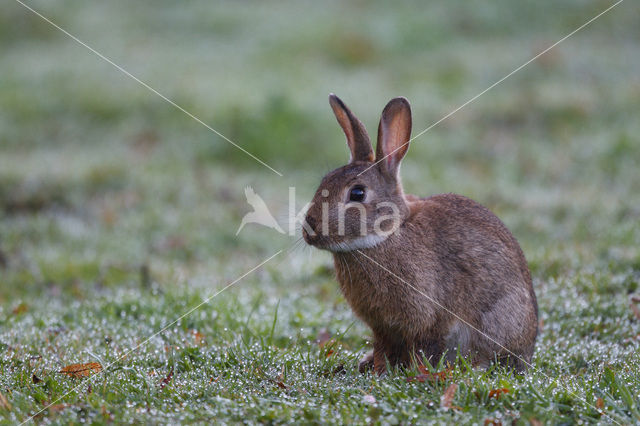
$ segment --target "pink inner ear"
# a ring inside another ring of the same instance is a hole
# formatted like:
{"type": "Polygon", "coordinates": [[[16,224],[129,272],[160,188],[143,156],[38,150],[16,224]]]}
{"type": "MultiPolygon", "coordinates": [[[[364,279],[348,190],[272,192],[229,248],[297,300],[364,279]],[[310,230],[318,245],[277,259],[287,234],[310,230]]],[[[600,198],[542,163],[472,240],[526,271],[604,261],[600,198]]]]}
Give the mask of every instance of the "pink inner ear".
{"type": "Polygon", "coordinates": [[[406,98],[399,97],[391,100],[385,107],[382,114],[378,130],[378,137],[377,158],[380,160],[384,159],[383,163],[386,169],[394,175],[397,171],[399,164],[407,150],[411,132],[411,112],[410,105],[406,98]]]}
{"type": "Polygon", "coordinates": [[[349,118],[345,112],[340,110],[336,114],[338,121],[342,128],[344,132],[349,146],[352,153],[354,150],[353,141],[354,143],[354,135],[349,118]]]}
{"type": "Polygon", "coordinates": [[[385,161],[388,169],[391,170],[393,170],[396,164],[395,157],[394,159],[395,154],[392,154],[388,156],[385,161]]]}
{"type": "Polygon", "coordinates": [[[410,138],[410,134],[407,130],[407,126],[402,117],[397,115],[387,124],[383,130],[383,145],[382,150],[385,157],[385,164],[389,171],[393,171],[397,168],[401,160],[404,156],[408,147],[407,143],[410,138]]]}

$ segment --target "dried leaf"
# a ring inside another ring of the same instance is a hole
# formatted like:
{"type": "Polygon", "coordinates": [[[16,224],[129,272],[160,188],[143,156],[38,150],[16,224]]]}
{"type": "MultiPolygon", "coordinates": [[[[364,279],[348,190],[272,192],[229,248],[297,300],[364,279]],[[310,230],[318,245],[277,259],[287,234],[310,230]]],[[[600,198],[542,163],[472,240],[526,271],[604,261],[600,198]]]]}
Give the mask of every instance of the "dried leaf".
{"type": "Polygon", "coordinates": [[[90,376],[94,373],[100,373],[103,369],[102,364],[94,362],[92,363],[86,363],[72,364],[65,367],[61,370],[59,372],[75,378],[86,377],[90,376]]]}
{"type": "Polygon", "coordinates": [[[52,405],[48,407],[50,412],[56,413],[62,411],[71,405],[69,404],[61,403],[63,404],[58,404],[52,405]]]}
{"type": "Polygon", "coordinates": [[[452,377],[453,368],[452,367],[446,368],[446,369],[439,372],[431,373],[428,369],[428,368],[422,365],[418,365],[418,369],[422,374],[431,375],[441,380],[444,380],[452,377]]]}
{"type": "Polygon", "coordinates": [[[330,332],[325,328],[324,328],[319,331],[316,341],[316,343],[321,347],[323,347],[326,343],[330,341],[332,336],[330,332]]]}
{"type": "Polygon", "coordinates": [[[193,329],[191,332],[194,337],[196,345],[200,345],[204,343],[204,335],[197,330],[193,329]]]}
{"type": "Polygon", "coordinates": [[[599,409],[604,409],[604,402],[603,398],[597,398],[596,403],[596,407],[599,409]]]}
{"type": "Polygon", "coordinates": [[[271,379],[276,385],[282,389],[286,389],[288,388],[284,383],[285,378],[284,373],[284,365],[282,373],[277,376],[273,379],[271,379]]]}
{"type": "Polygon", "coordinates": [[[430,372],[425,366],[419,365],[418,369],[422,374],[407,378],[408,382],[416,381],[420,382],[433,381],[439,380],[444,381],[452,376],[452,369],[449,368],[439,372],[430,372]]]}
{"type": "Polygon", "coordinates": [[[23,302],[16,306],[12,311],[13,315],[19,315],[28,311],[28,306],[27,304],[23,302]]]}
{"type": "Polygon", "coordinates": [[[436,377],[432,374],[422,374],[414,376],[408,377],[407,376],[406,381],[411,382],[416,381],[422,383],[429,381],[435,381],[436,377]]]}
{"type": "Polygon", "coordinates": [[[101,413],[105,419],[111,422],[113,419],[113,418],[112,414],[108,411],[104,405],[101,408],[101,413]]]}
{"type": "Polygon", "coordinates": [[[172,379],[174,372],[173,366],[172,368],[166,377],[162,380],[160,384],[160,388],[163,389],[172,379]]]}
{"type": "Polygon", "coordinates": [[[334,353],[333,347],[335,346],[336,340],[332,339],[332,335],[325,327],[318,332],[318,335],[315,341],[321,349],[326,347],[328,349],[324,356],[328,357],[334,353]]]}
{"type": "Polygon", "coordinates": [[[448,409],[452,408],[452,403],[456,393],[458,387],[458,383],[451,383],[447,388],[441,398],[441,407],[444,408],[448,409]]]}
{"type": "Polygon", "coordinates": [[[501,426],[502,424],[500,420],[492,418],[488,418],[484,420],[484,425],[487,426],[491,425],[494,426],[501,426]]]}
{"type": "Polygon", "coordinates": [[[13,408],[12,407],[11,405],[3,394],[0,391],[0,408],[5,409],[9,411],[13,408]]]}
{"type": "Polygon", "coordinates": [[[39,383],[43,381],[34,374],[32,374],[32,381],[34,384],[38,384],[39,383]]]}
{"type": "Polygon", "coordinates": [[[509,393],[509,389],[505,388],[501,388],[497,389],[493,389],[489,391],[488,398],[494,398],[498,399],[503,394],[509,393]]]}

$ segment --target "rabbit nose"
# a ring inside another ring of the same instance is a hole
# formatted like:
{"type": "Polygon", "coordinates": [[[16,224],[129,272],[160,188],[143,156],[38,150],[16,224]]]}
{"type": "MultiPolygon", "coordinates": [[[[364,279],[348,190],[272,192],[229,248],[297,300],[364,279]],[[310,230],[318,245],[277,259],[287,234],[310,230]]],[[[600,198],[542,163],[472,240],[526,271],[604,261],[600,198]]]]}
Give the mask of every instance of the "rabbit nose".
{"type": "Polygon", "coordinates": [[[306,224],[309,226],[314,233],[318,233],[316,231],[317,222],[316,219],[312,216],[307,216],[305,219],[306,224]]]}
{"type": "Polygon", "coordinates": [[[318,239],[318,235],[315,229],[317,225],[316,221],[312,216],[307,216],[304,223],[302,227],[302,234],[304,239],[307,243],[312,245],[316,243],[318,239]]]}

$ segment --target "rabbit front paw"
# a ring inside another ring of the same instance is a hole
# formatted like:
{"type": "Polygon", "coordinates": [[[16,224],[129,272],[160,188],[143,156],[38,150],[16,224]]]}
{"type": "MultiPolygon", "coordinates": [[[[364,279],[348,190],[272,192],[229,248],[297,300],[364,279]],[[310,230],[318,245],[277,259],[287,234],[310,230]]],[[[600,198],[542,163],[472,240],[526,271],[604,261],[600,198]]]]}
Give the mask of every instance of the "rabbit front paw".
{"type": "Polygon", "coordinates": [[[358,369],[360,373],[364,373],[368,370],[373,369],[374,365],[374,360],[373,349],[365,354],[363,358],[362,357],[359,363],[358,368],[358,369]]]}

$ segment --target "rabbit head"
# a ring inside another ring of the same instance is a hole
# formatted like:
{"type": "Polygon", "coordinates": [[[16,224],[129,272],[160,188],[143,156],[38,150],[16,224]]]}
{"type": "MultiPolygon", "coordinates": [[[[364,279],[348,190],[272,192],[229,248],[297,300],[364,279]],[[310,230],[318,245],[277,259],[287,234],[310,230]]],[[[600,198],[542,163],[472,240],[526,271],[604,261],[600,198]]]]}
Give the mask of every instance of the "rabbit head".
{"type": "Polygon", "coordinates": [[[318,248],[336,252],[341,252],[372,247],[382,242],[397,230],[409,214],[409,209],[405,199],[399,175],[400,163],[407,151],[411,130],[411,113],[409,101],[402,97],[392,99],[383,110],[379,125],[377,147],[375,155],[367,132],[363,125],[337,96],[330,94],[329,101],[334,113],[345,134],[351,156],[348,164],[329,173],[324,177],[307,212],[302,232],[306,242],[318,248]]]}

